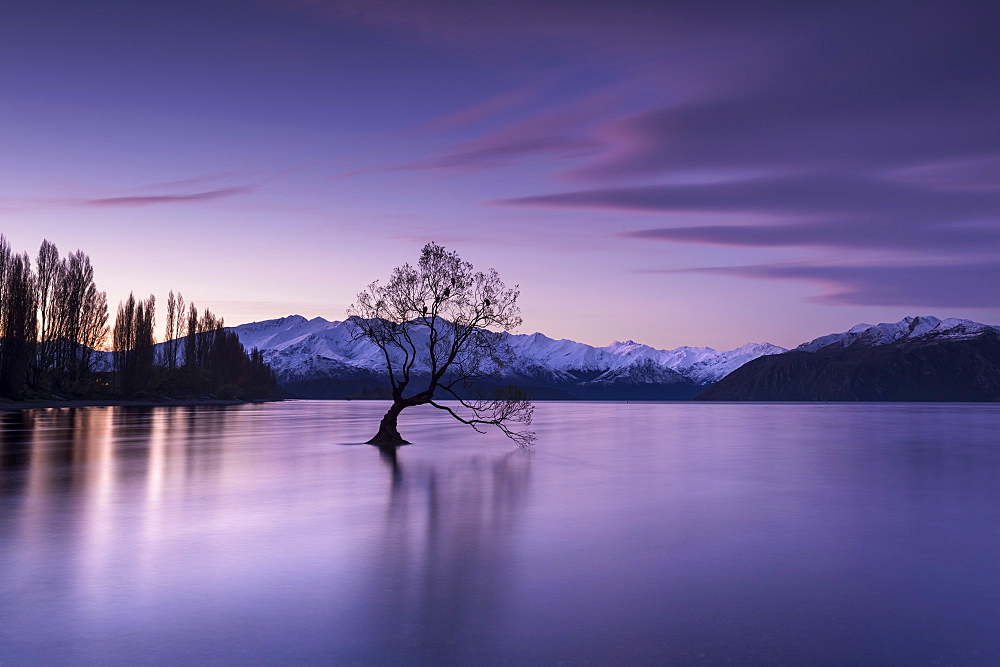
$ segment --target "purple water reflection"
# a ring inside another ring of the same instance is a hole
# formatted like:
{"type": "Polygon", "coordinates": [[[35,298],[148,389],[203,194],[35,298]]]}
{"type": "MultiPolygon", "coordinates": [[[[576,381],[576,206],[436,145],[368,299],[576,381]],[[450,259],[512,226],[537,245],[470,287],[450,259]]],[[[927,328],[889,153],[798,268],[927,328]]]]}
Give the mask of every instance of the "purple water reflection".
{"type": "Polygon", "coordinates": [[[1000,661],[1000,428],[999,405],[770,405],[542,403],[536,417],[540,444],[524,453],[498,435],[480,436],[432,411],[405,413],[400,429],[417,444],[390,452],[356,444],[369,437],[385,405],[369,402],[292,402],[231,408],[67,409],[0,414],[0,664],[265,663],[661,663],[665,662],[988,663],[1000,661]]]}

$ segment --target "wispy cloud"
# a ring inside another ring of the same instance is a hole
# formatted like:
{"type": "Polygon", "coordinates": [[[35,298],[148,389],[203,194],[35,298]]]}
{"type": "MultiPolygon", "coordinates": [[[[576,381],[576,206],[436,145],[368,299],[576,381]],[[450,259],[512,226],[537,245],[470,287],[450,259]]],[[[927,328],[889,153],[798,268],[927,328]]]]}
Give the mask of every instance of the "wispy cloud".
{"type": "Polygon", "coordinates": [[[237,178],[239,176],[231,172],[218,172],[180,179],[155,183],[148,186],[149,190],[167,189],[190,188],[194,186],[200,186],[211,183],[237,178]]]}
{"type": "Polygon", "coordinates": [[[520,139],[494,139],[469,142],[456,147],[454,151],[439,156],[402,164],[358,169],[340,174],[339,178],[410,171],[448,171],[464,173],[507,166],[519,163],[531,158],[544,157],[551,159],[568,159],[598,150],[599,144],[589,140],[565,136],[537,136],[520,139]]]}
{"type": "Polygon", "coordinates": [[[446,171],[464,173],[519,164],[531,160],[543,160],[570,161],[599,153],[606,147],[603,141],[589,132],[597,119],[622,102],[622,93],[617,90],[601,90],[595,93],[584,95],[534,113],[525,118],[503,122],[471,139],[451,144],[443,148],[434,156],[401,164],[394,164],[357,169],[338,175],[342,178],[360,175],[415,171],[446,171]]]}
{"type": "Polygon", "coordinates": [[[836,265],[767,265],[732,267],[710,267],[685,270],[689,272],[736,276],[743,278],[804,281],[821,286],[824,291],[810,300],[831,305],[870,306],[899,306],[941,308],[994,308],[1000,306],[1000,294],[995,287],[1000,281],[1000,262],[977,262],[944,264],[836,265]]]}
{"type": "Polygon", "coordinates": [[[66,200],[62,202],[77,205],[101,207],[121,207],[163,205],[214,201],[257,192],[265,185],[282,179],[292,174],[314,165],[316,163],[305,163],[264,175],[243,174],[223,173],[216,173],[152,184],[141,188],[139,193],[116,196],[66,200]],[[194,187],[227,180],[231,181],[243,180],[244,182],[222,187],[207,189],[194,187]]]}
{"type": "MultiPolygon", "coordinates": [[[[787,264],[705,268],[692,271],[749,278],[802,281],[820,285],[825,289],[812,300],[829,305],[957,307],[1000,307],[1000,295],[994,287],[1000,280],[1000,264],[983,260],[1000,254],[1000,189],[968,186],[969,180],[952,178],[968,170],[949,170],[907,179],[823,174],[796,176],[777,176],[712,183],[597,189],[502,201],[501,205],[607,210],[660,218],[666,225],[618,233],[619,237],[636,241],[686,243],[752,248],[825,248],[855,261],[837,264],[805,262],[787,264]],[[668,226],[675,215],[689,221],[693,215],[732,223],[668,226]],[[879,255],[884,259],[859,266],[857,256],[879,255]],[[947,264],[934,261],[947,256],[947,264]]],[[[978,173],[976,184],[990,182],[978,173]]]]}
{"type": "Polygon", "coordinates": [[[164,204],[170,204],[217,200],[253,192],[256,188],[252,186],[242,186],[195,192],[179,192],[164,194],[144,195],[100,198],[85,200],[80,203],[89,206],[140,206],[164,204]]]}
{"type": "Polygon", "coordinates": [[[750,216],[767,222],[755,224],[716,224],[697,226],[665,226],[625,232],[621,236],[632,239],[756,247],[811,246],[863,249],[869,248],[914,251],[936,251],[942,248],[982,251],[987,246],[1000,248],[1000,190],[978,190],[933,188],[882,179],[830,175],[784,176],[701,184],[653,186],[589,190],[500,201],[504,205],[610,210],[624,212],[660,213],[668,221],[671,214],[713,214],[713,218],[750,216]]]}

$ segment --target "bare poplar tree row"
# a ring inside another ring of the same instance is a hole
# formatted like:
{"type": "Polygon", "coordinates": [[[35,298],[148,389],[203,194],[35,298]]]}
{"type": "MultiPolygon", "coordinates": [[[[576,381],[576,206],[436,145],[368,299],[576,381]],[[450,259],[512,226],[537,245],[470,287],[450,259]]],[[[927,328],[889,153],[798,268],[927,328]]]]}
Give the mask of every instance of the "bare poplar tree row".
{"type": "Polygon", "coordinates": [[[274,375],[257,350],[247,354],[235,333],[225,330],[223,320],[206,309],[202,314],[180,294],[168,293],[164,344],[155,345],[155,296],[139,300],[132,294],[118,306],[114,328],[109,330],[107,294],[97,289],[89,256],[79,251],[61,258],[55,244],[44,240],[33,265],[28,253],[14,254],[5,238],[0,234],[0,397],[61,394],[83,395],[114,392],[131,398],[139,394],[181,396],[221,393],[233,396],[271,396],[276,388],[274,375]],[[95,370],[98,349],[106,343],[110,332],[113,349],[103,367],[113,366],[113,373],[95,370]]]}
{"type": "Polygon", "coordinates": [[[255,397],[272,395],[276,388],[275,376],[257,349],[248,354],[236,333],[226,330],[223,319],[206,309],[201,314],[195,304],[186,302],[182,294],[170,291],[167,298],[164,337],[158,355],[154,354],[156,344],[153,336],[155,300],[152,294],[146,301],[137,301],[132,294],[119,308],[113,339],[116,374],[120,392],[127,396],[142,394],[181,396],[209,395],[230,398],[241,396],[255,397]]]}
{"type": "Polygon", "coordinates": [[[26,387],[48,391],[77,390],[90,381],[95,349],[105,341],[108,331],[107,295],[96,287],[92,265],[87,255],[79,251],[61,259],[56,246],[46,240],[42,243],[33,271],[28,253],[14,254],[5,238],[0,235],[0,395],[13,396],[26,387]]]}

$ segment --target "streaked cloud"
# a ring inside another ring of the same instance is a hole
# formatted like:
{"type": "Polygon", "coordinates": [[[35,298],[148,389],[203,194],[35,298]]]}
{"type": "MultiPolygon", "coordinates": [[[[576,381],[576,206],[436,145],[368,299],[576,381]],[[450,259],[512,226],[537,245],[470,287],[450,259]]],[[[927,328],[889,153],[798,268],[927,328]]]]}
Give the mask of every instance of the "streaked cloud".
{"type": "Polygon", "coordinates": [[[713,218],[750,216],[767,221],[760,224],[713,224],[701,226],[657,227],[620,233],[625,238],[752,247],[815,246],[860,249],[874,248],[913,251],[937,251],[943,248],[983,251],[985,245],[1000,245],[1000,190],[937,188],[883,179],[824,174],[736,180],[703,184],[666,185],[588,190],[501,201],[505,205],[609,210],[623,212],[660,213],[668,221],[671,214],[711,214],[713,218]]]}
{"type": "Polygon", "coordinates": [[[823,291],[811,300],[824,304],[846,306],[897,306],[939,308],[995,308],[1000,306],[1000,294],[995,287],[1000,281],[1000,263],[995,262],[943,264],[827,265],[771,265],[699,268],[684,271],[734,276],[742,278],[803,281],[821,286],[823,291]]]}
{"type": "Polygon", "coordinates": [[[253,192],[257,188],[250,186],[242,186],[195,192],[179,192],[164,194],[126,196],[90,199],[82,201],[82,204],[90,206],[140,206],[212,201],[253,192]]]}

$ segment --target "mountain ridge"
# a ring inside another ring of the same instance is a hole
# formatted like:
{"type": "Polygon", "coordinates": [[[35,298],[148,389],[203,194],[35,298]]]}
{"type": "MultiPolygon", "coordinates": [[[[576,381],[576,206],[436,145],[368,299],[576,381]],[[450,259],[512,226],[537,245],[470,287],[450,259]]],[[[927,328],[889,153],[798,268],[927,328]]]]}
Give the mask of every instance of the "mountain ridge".
{"type": "MultiPolygon", "coordinates": [[[[709,347],[683,346],[666,351],[630,340],[616,341],[602,348],[566,339],[553,339],[541,333],[504,334],[517,359],[498,380],[526,386],[539,398],[630,400],[672,400],[717,395],[719,385],[734,386],[733,374],[739,371],[745,378],[747,367],[758,368],[763,364],[785,365],[785,372],[807,373],[806,366],[813,367],[817,353],[824,359],[841,352],[856,356],[861,349],[909,349],[976,340],[988,334],[1000,335],[1000,327],[954,318],[941,319],[931,316],[912,316],[894,323],[860,324],[840,333],[825,334],[789,350],[769,343],[748,343],[732,350],[719,351],[709,347]],[[805,361],[792,362],[799,355],[813,355],[805,361]]],[[[278,376],[279,383],[298,396],[320,398],[345,398],[376,393],[388,384],[383,370],[384,360],[381,350],[365,340],[355,340],[348,322],[294,315],[232,327],[246,348],[259,348],[278,376]]],[[[881,353],[870,355],[870,363],[887,355],[881,353]]]]}
{"type": "MultiPolygon", "coordinates": [[[[503,372],[503,379],[564,397],[613,398],[620,394],[656,398],[692,398],[703,386],[717,381],[737,367],[760,355],[784,352],[785,348],[766,343],[749,343],[733,350],[719,351],[712,348],[683,346],[672,350],[661,350],[632,341],[616,341],[607,346],[597,347],[566,339],[552,339],[539,332],[528,334],[503,334],[514,351],[516,362],[503,372]],[[623,387],[632,387],[633,391],[614,391],[623,387]]],[[[283,385],[314,395],[319,391],[326,397],[339,396],[349,390],[362,391],[380,382],[384,361],[381,350],[365,340],[355,340],[347,322],[291,315],[232,327],[246,348],[259,348],[283,385]],[[324,378],[335,380],[344,387],[321,392],[317,387],[324,378]]]]}

